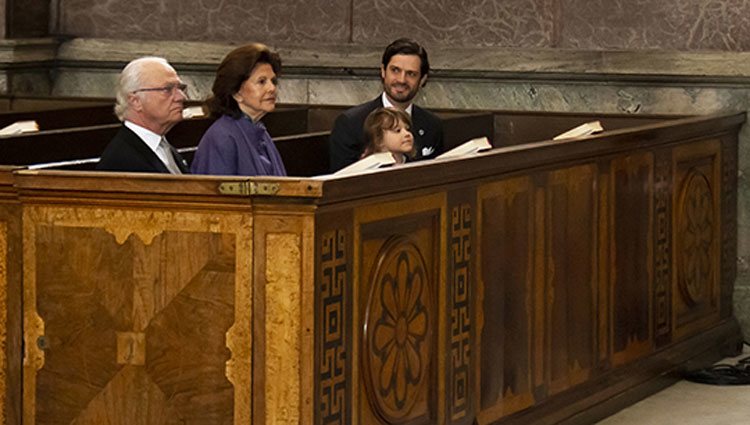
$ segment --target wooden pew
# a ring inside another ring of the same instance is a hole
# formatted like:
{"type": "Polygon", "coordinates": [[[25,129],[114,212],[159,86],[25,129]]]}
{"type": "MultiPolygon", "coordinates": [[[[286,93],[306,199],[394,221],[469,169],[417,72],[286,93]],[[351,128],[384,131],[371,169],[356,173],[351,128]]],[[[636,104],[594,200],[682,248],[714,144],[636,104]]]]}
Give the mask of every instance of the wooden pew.
{"type": "Polygon", "coordinates": [[[90,106],[109,105],[113,105],[115,99],[109,98],[75,97],[61,96],[44,96],[8,95],[0,95],[0,113],[15,112],[45,111],[90,106]]]}
{"type": "Polygon", "coordinates": [[[96,105],[49,110],[25,112],[20,112],[0,113],[0,128],[3,128],[18,121],[33,120],[37,122],[40,130],[48,130],[115,123],[117,119],[114,113],[111,105],[96,105]]]}
{"type": "MultiPolygon", "coordinates": [[[[358,423],[504,423],[590,423],[674,381],[684,364],[705,365],[737,349],[742,338],[731,311],[736,255],[737,134],[746,117],[740,114],[682,119],[616,131],[583,140],[547,141],[501,148],[473,158],[416,163],[363,175],[309,179],[16,171],[5,179],[20,196],[7,196],[23,206],[22,233],[7,232],[8,239],[24,250],[7,250],[8,264],[22,265],[23,281],[7,299],[23,306],[26,357],[23,362],[23,417],[26,424],[88,422],[112,416],[124,423],[141,423],[167,416],[195,424],[358,423]],[[410,360],[394,365],[394,350],[410,360]]],[[[20,211],[0,216],[20,223],[20,211]]]]}
{"type": "MultiPolygon", "coordinates": [[[[437,109],[436,111],[443,121],[446,150],[473,138],[487,136],[495,146],[505,146],[525,143],[535,140],[545,140],[581,123],[591,120],[594,116],[590,114],[502,111],[482,111],[437,109]],[[539,125],[539,121],[544,121],[544,125],[539,125]]],[[[31,99],[32,105],[44,105],[53,109],[0,113],[0,128],[21,120],[36,119],[42,130],[84,127],[118,123],[110,103],[99,103],[107,100],[87,101],[83,99],[47,99],[31,99]],[[46,102],[37,104],[32,102],[46,102]]],[[[330,131],[336,118],[347,107],[341,106],[282,104],[274,111],[266,115],[263,120],[270,134],[275,137],[324,131],[330,131]]],[[[610,130],[675,118],[675,116],[645,116],[623,115],[606,115],[602,118],[605,129],[610,130]]],[[[177,126],[170,137],[176,140],[194,140],[195,131],[204,131],[209,125],[177,126]]],[[[198,101],[191,101],[190,106],[200,105],[198,101]]],[[[23,102],[16,98],[15,103],[23,102]]]]}
{"type": "MultiPolygon", "coordinates": [[[[607,131],[667,121],[684,117],[684,115],[604,114],[534,111],[483,110],[463,109],[431,108],[443,121],[446,146],[449,149],[459,144],[477,137],[488,137],[495,147],[515,145],[550,139],[561,133],[586,122],[599,119],[607,131]]],[[[330,131],[338,115],[350,106],[338,105],[289,105],[291,107],[308,107],[308,132],[330,131]]]]}
{"type": "Polygon", "coordinates": [[[673,115],[643,115],[621,114],[607,114],[597,117],[587,113],[566,113],[503,111],[494,111],[494,133],[493,146],[508,146],[527,143],[535,141],[551,139],[555,136],[579,125],[594,120],[600,120],[605,131],[618,130],[624,128],[663,122],[684,117],[673,115]]]}
{"type": "Polygon", "coordinates": [[[34,133],[29,133],[0,138],[0,157],[4,163],[15,165],[26,165],[75,159],[96,157],[100,155],[106,145],[114,136],[120,127],[119,123],[95,126],[45,131],[34,133]]]}
{"type": "MultiPolygon", "coordinates": [[[[29,120],[35,120],[41,131],[120,123],[113,111],[113,103],[98,103],[92,102],[82,105],[72,100],[69,105],[61,101],[55,102],[51,100],[49,104],[43,104],[50,109],[24,109],[5,112],[0,112],[0,129],[18,121],[29,120]]],[[[263,121],[272,136],[283,136],[308,132],[309,107],[286,106],[280,105],[278,109],[268,114],[263,121]]],[[[200,102],[190,102],[185,106],[200,106],[200,102]]]]}
{"type": "MultiPolygon", "coordinates": [[[[329,163],[328,144],[329,132],[315,132],[274,138],[275,143],[281,155],[289,176],[308,177],[327,174],[329,169],[329,163]]],[[[80,159],[44,162],[30,165],[29,168],[35,170],[94,170],[99,157],[85,157],[80,159]]],[[[185,160],[191,163],[197,146],[178,147],[178,150],[185,160]]]]}
{"type": "MultiPolygon", "coordinates": [[[[92,158],[98,157],[122,125],[118,123],[102,125],[70,128],[22,134],[8,137],[0,137],[0,157],[5,164],[24,165],[92,158]]],[[[185,120],[179,123],[168,133],[167,137],[174,146],[179,148],[196,146],[204,132],[210,126],[211,120],[200,118],[196,119],[185,120]]]]}
{"type": "Polygon", "coordinates": [[[442,121],[444,136],[444,150],[448,151],[465,142],[478,137],[487,137],[494,144],[494,130],[493,113],[489,112],[445,112],[439,114],[442,121]]]}
{"type": "MultiPolygon", "coordinates": [[[[64,168],[88,169],[91,161],[77,162],[72,160],[88,160],[99,156],[108,142],[120,128],[120,124],[103,125],[71,128],[38,132],[0,138],[0,157],[6,164],[24,165],[65,162],[64,168]]],[[[298,170],[300,176],[310,176],[326,173],[329,159],[327,153],[327,132],[307,132],[310,109],[290,108],[280,110],[265,117],[264,121],[269,129],[273,130],[275,140],[279,141],[277,145],[289,170],[298,170]],[[315,134],[313,143],[291,147],[285,138],[305,134],[315,134]]],[[[444,123],[447,147],[451,147],[475,137],[492,134],[492,116],[488,114],[464,114],[454,113],[446,115],[444,123]]],[[[213,122],[209,119],[200,118],[181,121],[166,136],[177,149],[196,147],[203,134],[213,122]]]]}

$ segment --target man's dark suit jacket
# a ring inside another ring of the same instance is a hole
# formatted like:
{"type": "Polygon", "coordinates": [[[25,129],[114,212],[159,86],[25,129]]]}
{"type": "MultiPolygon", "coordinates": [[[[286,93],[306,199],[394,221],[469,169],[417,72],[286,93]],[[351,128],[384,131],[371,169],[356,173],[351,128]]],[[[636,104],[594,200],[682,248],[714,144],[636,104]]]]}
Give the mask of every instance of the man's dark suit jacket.
{"type": "MultiPolygon", "coordinates": [[[[369,102],[356,106],[345,111],[338,117],[331,133],[329,146],[330,162],[330,171],[334,172],[360,159],[361,154],[365,147],[363,126],[366,118],[370,112],[383,106],[382,97],[378,96],[377,98],[369,102]]],[[[441,121],[436,115],[413,104],[412,115],[412,124],[411,131],[414,136],[416,151],[415,160],[433,158],[441,153],[443,149],[443,134],[441,121]]]]}
{"type": "MultiPolygon", "coordinates": [[[[140,172],[163,173],[171,173],[155,153],[141,140],[139,136],[127,127],[123,125],[115,136],[109,143],[102,154],[96,168],[97,170],[108,171],[140,172]]],[[[172,149],[172,153],[179,168],[185,174],[189,174],[189,169],[187,163],[175,149],[172,149]]]]}

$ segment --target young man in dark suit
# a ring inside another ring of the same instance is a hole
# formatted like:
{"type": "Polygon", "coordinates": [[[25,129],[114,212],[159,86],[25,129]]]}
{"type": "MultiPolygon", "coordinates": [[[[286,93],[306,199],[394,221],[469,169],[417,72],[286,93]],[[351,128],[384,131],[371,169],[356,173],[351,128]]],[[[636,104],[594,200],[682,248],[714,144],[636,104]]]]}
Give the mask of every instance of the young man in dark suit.
{"type": "Polygon", "coordinates": [[[358,160],[364,148],[363,124],[368,114],[377,108],[390,107],[402,109],[411,115],[412,123],[411,131],[414,137],[416,150],[416,160],[433,158],[442,152],[443,144],[443,135],[441,121],[436,115],[413,104],[412,101],[422,86],[426,83],[429,71],[429,63],[426,50],[413,40],[403,38],[395,41],[386,48],[382,58],[381,75],[384,92],[374,100],[348,109],[337,118],[330,137],[330,169],[334,172],[358,160]]]}
{"type": "Polygon", "coordinates": [[[156,57],[143,57],[130,62],[123,70],[118,81],[117,99],[114,112],[124,124],[105,149],[97,166],[98,170],[181,174],[190,172],[187,163],[166,140],[165,135],[172,127],[182,119],[182,112],[186,98],[187,86],[182,82],[173,68],[165,59],[156,57]]]}

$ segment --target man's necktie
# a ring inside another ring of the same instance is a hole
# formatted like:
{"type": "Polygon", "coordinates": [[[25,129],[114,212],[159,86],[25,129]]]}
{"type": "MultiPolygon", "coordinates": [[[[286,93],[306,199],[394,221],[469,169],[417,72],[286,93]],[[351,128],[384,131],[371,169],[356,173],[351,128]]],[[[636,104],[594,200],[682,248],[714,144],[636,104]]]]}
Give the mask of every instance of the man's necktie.
{"type": "Polygon", "coordinates": [[[172,152],[171,147],[167,141],[163,136],[159,144],[159,149],[161,150],[163,157],[166,161],[165,164],[172,174],[182,174],[180,169],[176,162],[172,152]]]}

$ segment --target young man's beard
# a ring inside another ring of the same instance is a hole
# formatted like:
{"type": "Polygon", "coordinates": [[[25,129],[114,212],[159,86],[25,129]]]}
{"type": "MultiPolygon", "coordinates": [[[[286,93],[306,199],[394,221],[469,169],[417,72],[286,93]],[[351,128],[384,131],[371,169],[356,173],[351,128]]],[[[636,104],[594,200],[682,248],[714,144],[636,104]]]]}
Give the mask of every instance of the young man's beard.
{"type": "Polygon", "coordinates": [[[393,100],[397,102],[403,103],[407,103],[411,101],[416,95],[418,91],[418,86],[414,87],[410,91],[408,85],[399,85],[406,88],[408,90],[398,93],[394,92],[393,88],[396,84],[392,84],[386,87],[386,92],[389,97],[393,100]]]}

